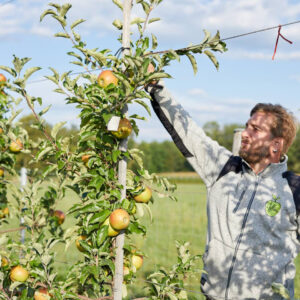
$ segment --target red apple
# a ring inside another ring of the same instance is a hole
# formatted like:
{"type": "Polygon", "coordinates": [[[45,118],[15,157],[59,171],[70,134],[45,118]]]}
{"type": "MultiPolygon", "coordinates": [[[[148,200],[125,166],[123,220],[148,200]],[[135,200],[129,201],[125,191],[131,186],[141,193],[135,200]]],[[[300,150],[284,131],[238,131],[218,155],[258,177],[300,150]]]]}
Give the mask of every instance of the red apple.
{"type": "Polygon", "coordinates": [[[116,131],[111,131],[112,134],[119,139],[123,139],[128,137],[131,134],[132,130],[132,126],[129,120],[125,118],[121,118],[119,123],[118,130],[116,131]]]}
{"type": "Polygon", "coordinates": [[[1,73],[0,74],[0,84],[1,86],[2,82],[6,82],[7,80],[5,76],[1,73]]]}
{"type": "Polygon", "coordinates": [[[100,87],[105,88],[110,84],[112,83],[112,84],[116,85],[118,84],[118,80],[115,76],[111,70],[104,70],[106,71],[102,71],[100,75],[99,75],[97,80],[100,87]]]}
{"type": "Polygon", "coordinates": [[[16,153],[20,152],[23,148],[23,144],[20,139],[16,139],[16,141],[12,141],[10,144],[9,149],[11,152],[16,153]]]}
{"type": "Polygon", "coordinates": [[[135,268],[137,270],[141,268],[143,263],[143,256],[139,255],[132,255],[131,262],[132,264],[135,268]]]}
{"type": "Polygon", "coordinates": [[[59,210],[55,210],[53,213],[53,215],[57,220],[58,224],[60,225],[64,222],[65,218],[65,215],[63,211],[59,210]]]}
{"type": "Polygon", "coordinates": [[[40,288],[39,289],[35,291],[34,296],[34,300],[47,300],[51,299],[51,296],[48,291],[47,288],[42,287],[40,288]]]}
{"type": "Polygon", "coordinates": [[[108,226],[108,236],[112,237],[118,235],[120,231],[119,230],[115,230],[111,225],[109,221],[109,216],[104,222],[103,224],[108,226]]]}
{"type": "Polygon", "coordinates": [[[141,193],[134,197],[135,201],[137,202],[146,203],[150,201],[148,200],[150,200],[152,196],[152,192],[150,188],[146,186],[144,190],[144,191],[141,192],[141,193]]]}
{"type": "Polygon", "coordinates": [[[13,281],[24,282],[28,279],[29,275],[28,271],[21,266],[19,265],[18,265],[11,269],[10,274],[10,279],[13,281]]]}
{"type": "Polygon", "coordinates": [[[110,225],[116,230],[122,230],[127,228],[130,222],[130,217],[126,210],[122,209],[115,209],[111,214],[109,218],[110,225]]]}

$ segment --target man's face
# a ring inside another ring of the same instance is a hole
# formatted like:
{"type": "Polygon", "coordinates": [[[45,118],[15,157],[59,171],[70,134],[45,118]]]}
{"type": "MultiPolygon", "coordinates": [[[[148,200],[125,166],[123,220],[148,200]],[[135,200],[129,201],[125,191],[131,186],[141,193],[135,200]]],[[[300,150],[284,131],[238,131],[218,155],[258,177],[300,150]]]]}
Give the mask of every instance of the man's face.
{"type": "Polygon", "coordinates": [[[250,164],[254,164],[259,162],[270,157],[270,146],[273,139],[271,132],[271,127],[273,120],[273,116],[270,114],[262,112],[257,112],[247,121],[245,130],[242,133],[241,147],[239,153],[242,158],[250,164]]]}

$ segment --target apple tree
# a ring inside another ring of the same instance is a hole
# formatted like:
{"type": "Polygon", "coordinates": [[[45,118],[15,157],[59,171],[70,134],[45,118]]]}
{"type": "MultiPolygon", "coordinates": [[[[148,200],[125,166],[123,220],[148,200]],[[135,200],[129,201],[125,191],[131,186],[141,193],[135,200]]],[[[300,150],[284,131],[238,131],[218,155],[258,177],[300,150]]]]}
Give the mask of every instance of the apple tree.
{"type": "MultiPolygon", "coordinates": [[[[55,36],[69,40],[73,48],[67,53],[72,59],[71,63],[83,68],[83,72],[75,76],[69,71],[60,74],[51,66],[51,74],[46,77],[56,85],[55,92],[63,94],[67,104],[75,104],[79,111],[80,121],[80,130],[76,151],[71,151],[67,138],[59,138],[57,134],[64,122],[55,125],[50,133],[43,124],[42,116],[47,113],[49,107],[42,109],[42,98],[30,96],[26,88],[27,79],[40,68],[36,67],[22,70],[29,59],[14,58],[13,67],[0,67],[11,75],[12,79],[7,87],[10,91],[24,99],[36,118],[36,126],[44,133],[44,139],[35,144],[34,148],[40,149],[32,160],[36,162],[41,161],[45,162],[45,170],[37,170],[39,177],[33,169],[30,183],[22,194],[18,189],[14,189],[14,195],[19,207],[25,208],[18,212],[17,216],[24,219],[27,233],[29,237],[26,244],[22,245],[7,238],[2,244],[6,243],[10,253],[14,254],[13,263],[1,270],[0,285],[0,297],[7,299],[19,294],[25,299],[32,297],[33,293],[40,289],[58,299],[83,299],[92,298],[119,299],[115,291],[121,287],[116,285],[117,277],[123,282],[123,295],[126,295],[126,284],[132,283],[144,259],[144,253],[136,247],[132,238],[133,234],[146,235],[148,229],[144,226],[141,216],[144,210],[152,214],[149,205],[152,200],[152,190],[157,196],[168,195],[171,199],[174,188],[166,179],[150,173],[143,166],[142,153],[136,149],[127,149],[127,139],[133,130],[137,136],[139,132],[136,120],[146,118],[135,114],[129,116],[127,106],[140,105],[150,114],[150,110],[147,103],[150,97],[145,90],[145,86],[161,79],[171,77],[164,69],[174,60],[180,60],[181,56],[187,56],[192,65],[194,72],[197,72],[197,64],[194,55],[204,53],[219,67],[213,51],[222,52],[226,50],[225,45],[220,39],[219,33],[212,37],[206,30],[203,43],[176,50],[157,51],[158,43],[156,35],[147,36],[145,30],[149,24],[159,20],[149,17],[151,13],[163,0],[136,0],[135,4],[131,1],[125,0],[123,4],[141,6],[144,16],[131,20],[131,24],[137,26],[137,34],[129,37],[129,47],[120,46],[120,52],[114,55],[110,49],[90,49],[79,34],[76,27],[85,21],[81,18],[69,25],[67,15],[72,5],[50,3],[48,9],[41,14],[41,21],[47,16],[55,19],[62,29],[55,36]],[[59,242],[65,243],[66,248],[75,243],[79,252],[78,261],[73,262],[63,281],[58,280],[54,267],[55,255],[53,248],[59,242]],[[61,228],[59,215],[54,215],[56,203],[63,201],[67,188],[77,194],[79,201],[71,207],[67,214],[75,216],[77,223],[64,232],[61,228]],[[13,267],[21,264],[27,267],[30,277],[23,282],[12,280],[9,276],[13,267]],[[120,162],[133,161],[139,166],[134,171],[127,168],[125,182],[120,181],[120,162]],[[118,238],[126,235],[125,244],[119,247],[118,238]],[[117,264],[120,247],[121,248],[122,270],[117,264]]],[[[125,38],[125,17],[123,22],[117,19],[112,24],[121,31],[120,42],[125,38]]],[[[111,0],[124,14],[128,13],[119,0],[111,0]]]]}

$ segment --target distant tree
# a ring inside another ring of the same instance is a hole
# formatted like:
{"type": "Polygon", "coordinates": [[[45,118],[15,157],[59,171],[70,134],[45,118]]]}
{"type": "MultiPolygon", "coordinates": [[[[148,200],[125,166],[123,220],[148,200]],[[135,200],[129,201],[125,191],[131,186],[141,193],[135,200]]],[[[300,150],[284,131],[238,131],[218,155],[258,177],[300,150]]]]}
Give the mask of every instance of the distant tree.
{"type": "MultiPolygon", "coordinates": [[[[137,143],[130,139],[129,144],[129,148],[138,148],[144,152],[144,162],[145,168],[152,172],[159,173],[164,172],[168,172],[191,171],[192,169],[190,165],[189,165],[184,157],[172,141],[155,142],[145,142],[137,143]]],[[[134,170],[137,167],[133,164],[129,165],[129,167],[134,170]]]]}
{"type": "Polygon", "coordinates": [[[294,142],[292,146],[290,148],[287,154],[288,156],[288,166],[289,170],[293,171],[297,173],[300,173],[300,150],[299,152],[300,144],[300,131],[298,131],[294,142]]]}

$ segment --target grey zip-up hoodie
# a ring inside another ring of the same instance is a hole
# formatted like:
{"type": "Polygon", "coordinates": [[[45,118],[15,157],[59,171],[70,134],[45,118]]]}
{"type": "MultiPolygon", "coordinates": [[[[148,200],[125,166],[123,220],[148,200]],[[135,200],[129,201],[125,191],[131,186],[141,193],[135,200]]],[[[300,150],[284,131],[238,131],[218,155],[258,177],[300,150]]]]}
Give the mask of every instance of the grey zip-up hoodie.
{"type": "MultiPolygon", "coordinates": [[[[158,86],[150,88],[150,93],[153,99],[152,106],[158,117],[172,137],[177,146],[203,180],[207,188],[207,211],[208,221],[206,250],[203,256],[204,268],[207,274],[203,274],[201,281],[201,287],[204,293],[211,299],[282,299],[279,295],[273,292],[271,286],[274,282],[283,284],[294,297],[295,258],[300,251],[299,230],[300,216],[300,205],[295,205],[295,192],[291,188],[288,180],[287,163],[287,156],[283,162],[271,164],[260,173],[256,175],[247,163],[208,137],[204,132],[172,97],[161,81],[158,86]]],[[[296,191],[299,198],[300,193],[296,191]]]]}

